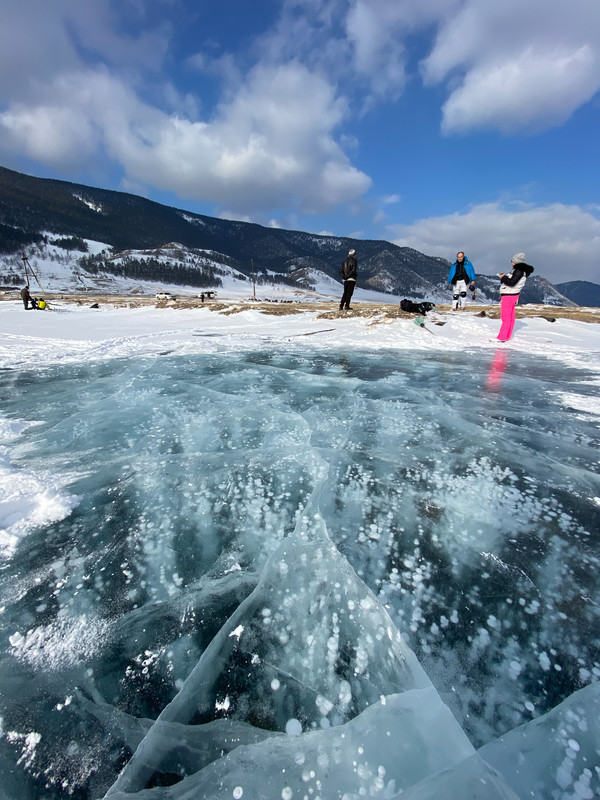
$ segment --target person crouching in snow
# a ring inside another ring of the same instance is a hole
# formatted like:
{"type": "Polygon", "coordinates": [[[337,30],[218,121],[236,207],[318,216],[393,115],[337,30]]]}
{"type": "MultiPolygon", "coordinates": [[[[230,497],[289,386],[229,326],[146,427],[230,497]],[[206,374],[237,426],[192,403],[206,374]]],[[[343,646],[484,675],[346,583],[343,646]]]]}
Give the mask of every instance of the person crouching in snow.
{"type": "Polygon", "coordinates": [[[474,291],[475,272],[472,264],[465,256],[464,252],[458,251],[456,260],[450,269],[448,277],[448,283],[452,285],[453,291],[452,311],[457,311],[460,304],[461,310],[465,311],[466,307],[467,287],[474,291]]]}
{"type": "Polygon", "coordinates": [[[534,268],[525,263],[525,253],[518,253],[513,256],[511,261],[513,269],[510,273],[498,273],[501,283],[500,287],[501,301],[501,327],[497,339],[502,342],[508,341],[512,336],[515,323],[515,308],[527,278],[533,273],[534,268]]]}

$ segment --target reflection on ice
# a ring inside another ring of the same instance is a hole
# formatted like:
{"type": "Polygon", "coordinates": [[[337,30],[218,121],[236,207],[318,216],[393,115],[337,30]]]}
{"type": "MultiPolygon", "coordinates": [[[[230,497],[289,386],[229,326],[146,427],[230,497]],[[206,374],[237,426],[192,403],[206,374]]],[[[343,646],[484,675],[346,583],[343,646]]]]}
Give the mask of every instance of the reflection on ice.
{"type": "Polygon", "coordinates": [[[502,386],[503,379],[508,363],[509,354],[507,350],[503,349],[498,349],[494,355],[488,371],[485,387],[487,391],[499,391],[502,386]]]}
{"type": "Polygon", "coordinates": [[[590,746],[598,730],[574,709],[582,731],[543,753],[553,725],[541,717],[578,690],[594,692],[600,675],[598,631],[598,426],[591,412],[593,389],[582,374],[502,350],[491,356],[433,355],[418,365],[408,356],[359,353],[307,355],[292,351],[135,360],[2,375],[1,394],[6,415],[0,464],[20,490],[3,525],[12,543],[0,571],[2,617],[0,763],[9,799],[124,796],[197,797],[367,797],[458,798],[472,785],[474,798],[529,796],[524,788],[547,772],[547,796],[585,796],[600,789],[590,746]],[[46,487],[44,475],[64,501],[53,518],[26,521],[46,487]],[[508,768],[524,735],[535,756],[517,778],[508,768]],[[587,762],[564,753],[576,741],[587,762]]]}

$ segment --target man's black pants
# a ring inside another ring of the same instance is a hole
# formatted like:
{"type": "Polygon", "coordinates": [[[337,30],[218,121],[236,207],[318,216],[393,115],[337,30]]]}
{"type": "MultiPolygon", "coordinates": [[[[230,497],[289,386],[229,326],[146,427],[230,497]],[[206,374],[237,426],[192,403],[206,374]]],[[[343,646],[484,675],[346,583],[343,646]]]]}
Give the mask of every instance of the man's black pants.
{"type": "Polygon", "coordinates": [[[344,308],[349,308],[350,301],[352,297],[356,283],[356,280],[344,280],[344,289],[342,298],[340,302],[340,309],[344,308]]]}

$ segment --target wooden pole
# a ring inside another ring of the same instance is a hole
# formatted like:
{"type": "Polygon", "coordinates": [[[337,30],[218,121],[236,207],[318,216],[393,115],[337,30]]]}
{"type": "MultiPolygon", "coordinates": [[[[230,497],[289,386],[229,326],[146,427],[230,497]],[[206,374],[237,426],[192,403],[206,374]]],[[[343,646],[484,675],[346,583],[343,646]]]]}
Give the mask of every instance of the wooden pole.
{"type": "MultiPolygon", "coordinates": [[[[46,294],[44,289],[28,259],[23,251],[22,257],[24,264],[27,285],[29,289],[28,269],[32,275],[35,279],[42,293],[46,294]]],[[[46,299],[46,307],[50,308],[48,301],[46,299]]]]}
{"type": "Polygon", "coordinates": [[[29,278],[27,266],[28,264],[28,260],[24,252],[22,254],[23,266],[24,264],[25,280],[26,285],[29,289],[29,278]]]}

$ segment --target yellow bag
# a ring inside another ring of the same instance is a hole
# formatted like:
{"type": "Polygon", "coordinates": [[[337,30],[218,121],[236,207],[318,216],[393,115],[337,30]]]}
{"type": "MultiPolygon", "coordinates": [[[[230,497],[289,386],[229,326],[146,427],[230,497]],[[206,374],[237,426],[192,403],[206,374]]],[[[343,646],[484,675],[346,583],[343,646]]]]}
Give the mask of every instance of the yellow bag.
{"type": "Polygon", "coordinates": [[[46,307],[46,301],[43,299],[41,299],[37,301],[37,308],[41,310],[44,310],[46,307]]]}

